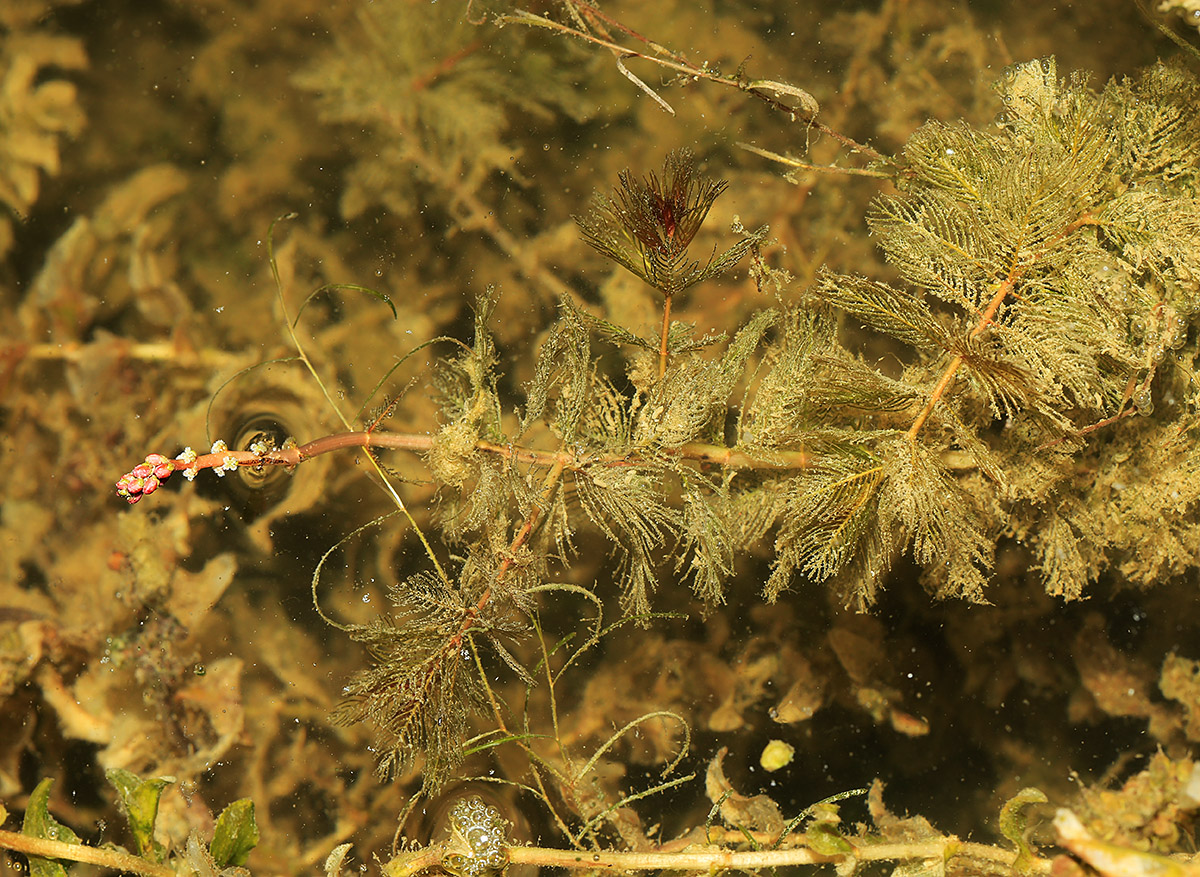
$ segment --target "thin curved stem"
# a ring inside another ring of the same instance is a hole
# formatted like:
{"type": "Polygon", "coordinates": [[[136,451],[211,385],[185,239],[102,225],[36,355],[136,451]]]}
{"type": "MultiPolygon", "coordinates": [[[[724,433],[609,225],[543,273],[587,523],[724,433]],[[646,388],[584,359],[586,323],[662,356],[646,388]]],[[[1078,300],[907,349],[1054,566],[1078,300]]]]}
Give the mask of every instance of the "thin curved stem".
{"type": "MultiPolygon", "coordinates": [[[[667,58],[638,51],[579,29],[527,11],[520,10],[513,13],[500,15],[497,20],[502,24],[512,23],[545,28],[611,50],[618,58],[635,58],[648,61],[696,80],[703,80],[734,88],[752,95],[773,107],[835,139],[844,146],[873,160],[884,160],[885,156],[873,148],[819,122],[814,115],[803,108],[792,107],[772,97],[750,83],[714,72],[707,67],[697,67],[673,53],[667,58]]],[[[652,50],[662,48],[652,46],[652,50]]]]}
{"type": "MultiPolygon", "coordinates": [[[[320,388],[329,406],[346,429],[351,429],[350,422],[332,397],[327,386],[318,373],[302,344],[296,331],[296,325],[290,315],[284,295],[282,282],[274,249],[274,227],[280,220],[294,218],[297,214],[292,213],[279,218],[272,222],[268,235],[268,257],[280,310],[291,341],[300,359],[320,388]]],[[[404,515],[421,543],[439,578],[448,585],[449,579],[430,543],[382,467],[373,455],[368,454],[372,466],[395,505],[404,515]]]]}

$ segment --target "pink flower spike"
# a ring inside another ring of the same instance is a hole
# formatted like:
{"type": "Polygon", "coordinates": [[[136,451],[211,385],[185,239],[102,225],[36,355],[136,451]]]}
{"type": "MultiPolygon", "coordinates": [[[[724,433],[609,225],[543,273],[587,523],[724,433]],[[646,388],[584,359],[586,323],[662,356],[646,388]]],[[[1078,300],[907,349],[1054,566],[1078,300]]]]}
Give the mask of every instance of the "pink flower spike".
{"type": "Polygon", "coordinates": [[[131,504],[136,503],[141,497],[155,492],[163,480],[175,471],[176,463],[159,454],[150,454],[144,461],[136,466],[116,483],[117,493],[131,504]]]}

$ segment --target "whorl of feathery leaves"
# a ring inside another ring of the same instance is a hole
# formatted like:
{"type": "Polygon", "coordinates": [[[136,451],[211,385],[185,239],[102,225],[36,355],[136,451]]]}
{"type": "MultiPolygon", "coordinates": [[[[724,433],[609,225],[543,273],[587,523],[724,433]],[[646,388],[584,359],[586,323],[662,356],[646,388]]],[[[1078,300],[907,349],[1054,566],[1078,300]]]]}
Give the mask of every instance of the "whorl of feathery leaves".
{"type": "Polygon", "coordinates": [[[735,264],[760,238],[756,234],[745,237],[728,250],[702,264],[686,258],[687,251],[716,200],[727,187],[726,181],[710,179],[696,174],[694,155],[688,150],[680,149],[667,154],[661,176],[652,172],[641,179],[628,170],[622,171],[612,197],[596,195],[591,211],[576,220],[585,241],[603,255],[621,265],[667,296],[671,296],[699,282],[719,276],[735,264]]]}

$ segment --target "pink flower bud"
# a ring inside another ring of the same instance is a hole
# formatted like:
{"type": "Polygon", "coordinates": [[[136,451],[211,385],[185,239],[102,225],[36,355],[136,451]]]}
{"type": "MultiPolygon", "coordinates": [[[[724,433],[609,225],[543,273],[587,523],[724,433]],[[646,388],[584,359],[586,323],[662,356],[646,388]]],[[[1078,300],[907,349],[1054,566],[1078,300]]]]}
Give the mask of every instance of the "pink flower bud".
{"type": "Polygon", "coordinates": [[[116,483],[117,493],[131,504],[136,503],[141,497],[155,492],[161,484],[176,468],[176,463],[160,454],[149,454],[144,461],[136,466],[116,483]]]}
{"type": "Polygon", "coordinates": [[[144,484],[144,480],[131,472],[121,477],[116,486],[118,494],[124,498],[131,504],[136,503],[140,498],[142,494],[144,484]]]}

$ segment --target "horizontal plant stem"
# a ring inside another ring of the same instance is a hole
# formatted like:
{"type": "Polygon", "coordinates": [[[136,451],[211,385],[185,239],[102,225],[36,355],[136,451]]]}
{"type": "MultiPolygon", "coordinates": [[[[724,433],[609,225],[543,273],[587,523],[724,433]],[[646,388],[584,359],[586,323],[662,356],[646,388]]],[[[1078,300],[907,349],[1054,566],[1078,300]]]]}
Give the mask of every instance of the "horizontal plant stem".
{"type": "MultiPolygon", "coordinates": [[[[832,863],[843,861],[915,860],[965,858],[991,863],[1003,869],[1011,868],[1015,855],[1013,851],[976,843],[968,843],[949,837],[923,842],[870,844],[856,847],[852,854],[841,856],[823,855],[805,847],[770,850],[732,850],[714,847],[669,852],[587,851],[518,846],[507,847],[509,863],[573,869],[638,871],[647,870],[684,870],[688,871],[753,870],[776,867],[832,863]]],[[[79,862],[156,877],[174,877],[174,869],[129,854],[0,830],[0,847],[42,858],[79,862]]],[[[383,868],[384,877],[406,877],[440,864],[446,851],[440,843],[394,859],[383,868]]],[[[1045,874],[1051,869],[1049,859],[1033,858],[1026,873],[1045,874]]]]}
{"type": "Polygon", "coordinates": [[[175,340],[135,343],[114,339],[110,344],[72,342],[31,344],[9,348],[4,352],[16,360],[60,361],[75,364],[82,363],[95,356],[100,348],[115,351],[124,359],[146,362],[167,362],[186,365],[197,365],[212,369],[227,369],[246,359],[242,355],[221,350],[206,348],[196,349],[184,342],[175,340]]]}
{"type": "MultiPolygon", "coordinates": [[[[192,463],[179,463],[179,468],[204,469],[221,467],[230,459],[239,466],[252,467],[270,465],[296,466],[309,459],[340,450],[356,448],[403,450],[419,454],[431,451],[436,441],[435,435],[361,431],[331,434],[291,448],[278,449],[259,455],[251,451],[224,451],[197,456],[192,463]]],[[[808,468],[812,463],[811,455],[804,450],[774,451],[767,456],[758,456],[738,449],[703,443],[688,443],[674,448],[662,448],[662,453],[682,459],[733,469],[785,470],[808,468]]],[[[618,466],[633,465],[644,459],[637,451],[621,454],[591,454],[569,450],[547,451],[518,445],[479,441],[474,445],[477,451],[495,455],[511,461],[550,468],[557,467],[573,470],[596,464],[618,466]]]]}
{"type": "Polygon", "coordinates": [[[155,864],[135,855],[50,839],[34,837],[15,832],[0,830],[0,847],[31,856],[62,861],[71,861],[91,864],[118,871],[147,875],[151,877],[176,877],[176,870],[165,865],[155,864]]]}
{"type": "MultiPolygon", "coordinates": [[[[952,836],[921,842],[864,844],[845,855],[824,855],[806,847],[758,850],[733,850],[716,847],[693,848],[675,852],[593,851],[514,846],[506,848],[509,863],[568,869],[636,871],[664,870],[708,872],[731,870],[750,871],[767,868],[857,861],[918,860],[965,858],[994,865],[1000,871],[1010,871],[1017,855],[1014,851],[977,843],[962,842],[952,836]]],[[[407,877],[440,864],[445,851],[443,845],[434,845],[394,859],[383,868],[384,877],[407,877]]],[[[1027,873],[1046,874],[1050,872],[1050,860],[1035,857],[1029,864],[1027,873]]]]}

